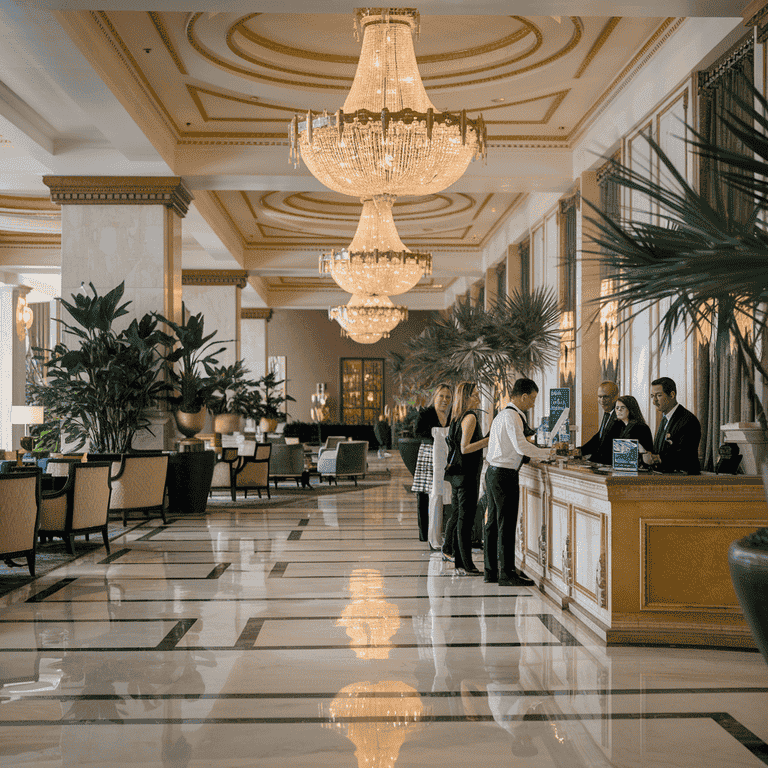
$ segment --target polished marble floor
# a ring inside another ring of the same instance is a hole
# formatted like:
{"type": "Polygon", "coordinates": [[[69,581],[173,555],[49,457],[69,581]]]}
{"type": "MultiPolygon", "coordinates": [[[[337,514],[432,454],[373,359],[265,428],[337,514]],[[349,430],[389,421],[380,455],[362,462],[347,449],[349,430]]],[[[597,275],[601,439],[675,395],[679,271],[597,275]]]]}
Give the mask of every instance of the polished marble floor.
{"type": "Polygon", "coordinates": [[[107,766],[309,768],[407,768],[458,764],[491,768],[556,768],[617,767],[730,768],[768,765],[768,667],[757,653],[689,649],[603,648],[561,611],[531,588],[504,588],[460,575],[416,539],[415,497],[405,491],[406,472],[394,456],[390,483],[351,493],[314,497],[310,490],[302,504],[264,509],[219,509],[205,517],[184,517],[140,524],[113,543],[110,557],[101,549],[0,599],[0,766],[107,766]]]}

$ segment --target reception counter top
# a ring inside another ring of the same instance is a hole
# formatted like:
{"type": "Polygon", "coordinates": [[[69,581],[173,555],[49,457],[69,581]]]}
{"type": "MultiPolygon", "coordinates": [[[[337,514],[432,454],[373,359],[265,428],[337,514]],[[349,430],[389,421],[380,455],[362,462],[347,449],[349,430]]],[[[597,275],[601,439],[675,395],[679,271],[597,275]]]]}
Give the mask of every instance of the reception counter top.
{"type": "Polygon", "coordinates": [[[560,466],[533,463],[524,466],[520,474],[521,496],[516,555],[518,565],[536,581],[539,588],[570,611],[607,644],[678,644],[720,647],[755,647],[739,606],[730,579],[727,555],[729,543],[768,524],[768,508],[760,476],[705,475],[697,476],[613,473],[608,470],[598,474],[584,464],[560,466]]]}

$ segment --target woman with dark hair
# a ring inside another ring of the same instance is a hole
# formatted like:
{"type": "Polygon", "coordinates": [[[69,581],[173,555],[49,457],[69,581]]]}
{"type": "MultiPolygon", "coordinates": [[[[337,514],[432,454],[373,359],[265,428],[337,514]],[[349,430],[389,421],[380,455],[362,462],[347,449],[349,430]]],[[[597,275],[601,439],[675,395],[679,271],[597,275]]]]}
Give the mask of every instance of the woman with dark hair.
{"type": "Polygon", "coordinates": [[[615,406],[616,419],[623,424],[621,432],[616,436],[620,439],[637,439],[640,447],[639,453],[651,452],[653,447],[653,437],[650,429],[646,423],[638,403],[634,396],[625,395],[617,398],[615,406]]]}
{"type": "Polygon", "coordinates": [[[415,428],[415,436],[421,439],[413,483],[411,490],[417,493],[418,505],[418,519],[419,541],[428,541],[429,512],[429,497],[432,489],[433,479],[433,446],[432,427],[446,427],[450,419],[450,410],[452,399],[452,393],[449,385],[442,383],[437,385],[433,393],[430,405],[420,411],[415,428]]]}
{"type": "Polygon", "coordinates": [[[476,568],[472,559],[471,535],[477,507],[482,460],[482,449],[488,445],[488,437],[482,437],[477,410],[481,401],[476,385],[471,382],[462,382],[456,387],[451,418],[451,429],[459,430],[462,459],[462,474],[449,476],[452,489],[452,513],[445,532],[445,542],[443,548],[443,558],[454,557],[456,572],[460,574],[482,575],[482,571],[476,568]]]}

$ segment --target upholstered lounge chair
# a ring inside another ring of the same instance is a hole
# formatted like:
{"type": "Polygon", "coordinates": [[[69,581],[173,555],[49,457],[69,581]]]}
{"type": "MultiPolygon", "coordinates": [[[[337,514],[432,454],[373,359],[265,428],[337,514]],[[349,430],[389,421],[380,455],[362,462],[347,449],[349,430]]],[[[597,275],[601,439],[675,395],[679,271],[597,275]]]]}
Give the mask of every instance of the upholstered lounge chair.
{"type": "Polygon", "coordinates": [[[337,485],[339,477],[352,478],[357,486],[357,477],[364,477],[367,470],[368,441],[343,441],[338,444],[334,450],[325,452],[319,456],[317,470],[322,479],[327,478],[330,486],[332,479],[337,485]]]}
{"type": "Polygon", "coordinates": [[[40,510],[40,482],[41,470],[31,469],[26,472],[17,472],[0,475],[0,559],[12,564],[12,558],[25,556],[31,577],[35,575],[35,557],[40,510]]]}
{"type": "Polygon", "coordinates": [[[124,454],[120,461],[112,463],[112,492],[110,504],[110,512],[119,512],[122,516],[123,523],[125,526],[130,512],[143,512],[148,518],[152,512],[162,516],[163,523],[167,522],[164,507],[168,459],[168,455],[124,454]]]}
{"type": "Polygon", "coordinates": [[[74,536],[84,534],[87,540],[90,533],[101,533],[106,550],[110,552],[107,524],[110,505],[110,474],[112,466],[110,462],[95,462],[83,463],[70,463],[69,474],[66,484],[61,490],[42,493],[39,536],[57,536],[63,538],[68,554],[74,554],[74,536]]]}
{"type": "Polygon", "coordinates": [[[270,477],[276,488],[280,480],[292,479],[296,481],[297,486],[301,486],[305,470],[305,453],[303,443],[295,444],[273,444],[270,460],[270,477]]]}
{"type": "Polygon", "coordinates": [[[214,466],[213,478],[211,485],[211,491],[225,489],[229,491],[231,495],[232,501],[236,501],[235,480],[235,470],[238,460],[238,447],[224,447],[220,457],[214,466]]]}
{"type": "Polygon", "coordinates": [[[246,499],[248,490],[256,490],[261,499],[261,490],[265,489],[269,498],[271,498],[269,484],[270,455],[273,447],[271,443],[256,443],[253,456],[240,456],[235,469],[235,490],[244,490],[246,499]]]}

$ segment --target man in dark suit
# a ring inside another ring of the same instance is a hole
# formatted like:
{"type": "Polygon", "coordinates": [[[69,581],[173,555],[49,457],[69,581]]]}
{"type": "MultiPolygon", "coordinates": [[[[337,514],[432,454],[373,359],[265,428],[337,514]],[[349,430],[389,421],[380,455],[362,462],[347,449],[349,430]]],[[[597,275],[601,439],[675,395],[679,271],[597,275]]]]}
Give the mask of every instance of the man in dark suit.
{"type": "Polygon", "coordinates": [[[670,377],[660,377],[651,383],[651,401],[663,417],[657,430],[652,453],[643,454],[643,461],[654,469],[664,472],[682,471],[690,475],[700,475],[700,464],[698,454],[698,447],[701,437],[701,427],[697,417],[677,402],[676,395],[677,386],[670,377]]]}
{"type": "Polygon", "coordinates": [[[603,381],[598,388],[597,396],[602,416],[599,431],[580,448],[576,449],[575,455],[587,457],[594,462],[602,464],[612,464],[612,447],[613,439],[618,437],[624,425],[616,419],[614,407],[620,391],[613,381],[603,381]]]}

